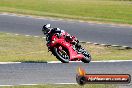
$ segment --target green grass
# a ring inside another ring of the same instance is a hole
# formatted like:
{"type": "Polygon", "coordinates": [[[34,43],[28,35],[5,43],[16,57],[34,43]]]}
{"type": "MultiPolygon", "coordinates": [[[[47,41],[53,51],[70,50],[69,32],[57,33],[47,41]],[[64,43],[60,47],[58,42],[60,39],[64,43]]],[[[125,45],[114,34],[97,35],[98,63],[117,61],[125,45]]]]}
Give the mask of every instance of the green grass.
{"type": "MultiPolygon", "coordinates": [[[[117,86],[114,85],[110,85],[110,84],[104,85],[104,84],[100,84],[100,85],[99,84],[98,85],[97,84],[89,84],[89,85],[79,86],[79,85],[37,85],[37,86],[13,86],[13,87],[4,87],[4,88],[119,88],[117,86]]],[[[3,87],[2,88],[3,88],[3,87]]]]}
{"type": "Polygon", "coordinates": [[[40,38],[26,37],[21,35],[17,36],[16,36],[12,34],[8,34],[8,35],[4,33],[0,33],[0,61],[23,61],[21,62],[26,61],[45,61],[56,60],[53,56],[49,55],[52,53],[48,53],[47,47],[45,45],[44,39],[40,38]]]}
{"type": "Polygon", "coordinates": [[[37,15],[42,16],[55,17],[64,18],[77,19],[86,20],[86,21],[90,20],[95,21],[110,22],[123,23],[132,24],[132,2],[128,0],[91,0],[20,0],[0,0],[0,12],[10,12],[24,14],[37,15]]]}
{"type": "MultiPolygon", "coordinates": [[[[42,62],[47,61],[52,61],[57,60],[52,54],[51,56],[51,52],[48,52],[45,41],[45,39],[32,37],[26,37],[22,35],[17,36],[13,34],[10,34],[0,33],[0,62],[12,61],[14,62],[19,61],[23,62],[30,61],[42,62]]],[[[82,44],[91,54],[93,58],[93,60],[131,60],[132,54],[132,49],[127,49],[121,50],[117,48],[108,47],[98,46],[90,44],[82,44]]]]}
{"type": "Polygon", "coordinates": [[[132,57],[131,59],[132,55],[132,49],[122,49],[118,47],[106,47],[95,45],[83,44],[84,47],[88,50],[89,50],[93,58],[93,60],[132,60],[132,57]]]}

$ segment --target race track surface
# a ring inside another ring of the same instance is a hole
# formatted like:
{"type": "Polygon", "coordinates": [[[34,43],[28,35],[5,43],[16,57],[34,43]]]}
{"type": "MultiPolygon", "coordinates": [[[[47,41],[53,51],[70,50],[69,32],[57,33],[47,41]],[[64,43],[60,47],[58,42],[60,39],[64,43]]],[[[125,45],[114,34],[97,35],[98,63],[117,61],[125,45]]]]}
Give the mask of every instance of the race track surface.
{"type": "Polygon", "coordinates": [[[0,64],[0,85],[12,85],[29,84],[42,84],[49,83],[47,84],[54,83],[76,83],[76,75],[78,67],[80,66],[85,69],[88,74],[92,73],[97,74],[111,74],[109,73],[118,74],[128,74],[132,75],[132,71],[131,69],[132,65],[132,61],[128,62],[127,61],[125,62],[92,62],[88,64],[85,63],[85,64],[81,62],[77,63],[27,63],[9,64],[0,64]]]}
{"type": "MultiPolygon", "coordinates": [[[[76,83],[75,77],[77,72],[77,68],[80,66],[84,68],[85,69],[87,73],[92,73],[96,74],[97,73],[105,74],[115,73],[117,74],[124,73],[132,75],[132,69],[131,71],[132,66],[132,62],[126,62],[92,62],[88,64],[80,63],[71,63],[67,64],[59,63],[28,63],[8,64],[0,64],[0,85],[9,85],[30,84],[36,84],[57,83],[76,83]]],[[[86,41],[100,43],[100,44],[123,45],[127,46],[132,47],[132,27],[112,25],[108,24],[102,24],[90,23],[74,21],[55,20],[51,19],[40,19],[28,17],[20,17],[16,16],[4,15],[0,14],[0,32],[13,33],[28,35],[43,36],[42,32],[41,31],[41,27],[45,24],[49,23],[54,27],[58,27],[61,29],[65,30],[71,34],[77,36],[78,39],[82,41],[86,41]]],[[[126,87],[125,87],[124,86],[120,88],[132,88],[130,86],[126,87]]]]}
{"type": "Polygon", "coordinates": [[[85,22],[71,21],[58,20],[48,19],[39,19],[28,17],[20,17],[16,16],[2,15],[1,13],[0,18],[0,31],[3,32],[7,32],[23,34],[32,35],[43,36],[42,31],[41,33],[41,28],[43,25],[44,24],[50,23],[52,27],[59,27],[59,28],[64,30],[68,32],[72,35],[78,36],[77,37],[78,39],[82,41],[86,41],[103,44],[119,45],[132,47],[132,27],[120,26],[115,26],[108,24],[103,24],[89,23],[85,22]]]}

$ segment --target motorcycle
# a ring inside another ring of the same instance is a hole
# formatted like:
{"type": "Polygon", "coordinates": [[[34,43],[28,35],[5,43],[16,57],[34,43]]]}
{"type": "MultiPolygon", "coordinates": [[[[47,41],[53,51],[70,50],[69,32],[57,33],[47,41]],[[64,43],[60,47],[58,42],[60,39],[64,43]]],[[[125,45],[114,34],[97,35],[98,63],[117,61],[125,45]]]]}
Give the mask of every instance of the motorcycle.
{"type": "MultiPolygon", "coordinates": [[[[91,60],[91,55],[82,47],[79,48],[79,49],[74,45],[72,44],[66,39],[65,34],[62,34],[62,36],[58,36],[57,32],[56,34],[55,32],[51,37],[49,32],[46,36],[47,46],[49,50],[50,51],[51,51],[54,56],[63,63],[69,63],[69,61],[80,61],[80,60],[85,63],[89,63],[91,60]]],[[[75,36],[74,38],[76,38],[75,36]]]]}

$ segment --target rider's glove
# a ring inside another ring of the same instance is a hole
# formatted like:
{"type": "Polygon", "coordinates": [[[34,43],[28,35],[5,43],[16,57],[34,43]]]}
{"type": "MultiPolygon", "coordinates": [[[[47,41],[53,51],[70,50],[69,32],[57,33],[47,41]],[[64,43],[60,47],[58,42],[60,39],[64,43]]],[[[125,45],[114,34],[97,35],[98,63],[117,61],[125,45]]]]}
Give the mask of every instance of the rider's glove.
{"type": "Polygon", "coordinates": [[[61,33],[56,33],[57,37],[60,38],[61,37],[61,33]]]}
{"type": "Polygon", "coordinates": [[[66,34],[66,38],[71,41],[72,41],[72,36],[71,36],[68,34],[67,36],[66,34]]]}

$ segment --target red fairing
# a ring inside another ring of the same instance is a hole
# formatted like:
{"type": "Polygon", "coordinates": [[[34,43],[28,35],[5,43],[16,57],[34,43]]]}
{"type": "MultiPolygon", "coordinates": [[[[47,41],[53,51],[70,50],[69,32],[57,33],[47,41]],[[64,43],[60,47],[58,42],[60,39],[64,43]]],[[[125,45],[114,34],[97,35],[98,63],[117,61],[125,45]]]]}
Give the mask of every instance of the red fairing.
{"type": "MultiPolygon", "coordinates": [[[[64,47],[68,50],[70,58],[70,61],[76,60],[80,60],[85,57],[84,56],[83,54],[78,54],[77,51],[76,52],[73,48],[73,45],[65,40],[65,35],[69,34],[67,33],[63,33],[61,37],[60,35],[59,39],[55,33],[53,36],[52,36],[50,44],[48,45],[50,48],[51,51],[52,49],[53,48],[59,46],[63,46],[64,47]]],[[[72,37],[75,38],[77,37],[72,37]]]]}

